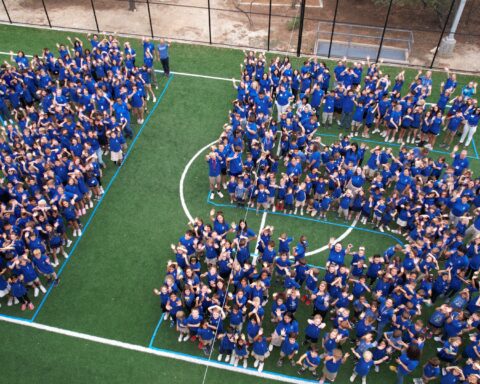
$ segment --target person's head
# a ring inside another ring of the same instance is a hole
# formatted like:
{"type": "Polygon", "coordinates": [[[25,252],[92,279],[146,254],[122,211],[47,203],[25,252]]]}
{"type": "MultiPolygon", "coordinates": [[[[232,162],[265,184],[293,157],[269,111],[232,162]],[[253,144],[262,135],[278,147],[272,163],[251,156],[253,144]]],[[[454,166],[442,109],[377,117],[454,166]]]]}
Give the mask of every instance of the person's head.
{"type": "Polygon", "coordinates": [[[365,362],[370,362],[372,360],[373,356],[371,352],[369,351],[365,351],[362,356],[365,362]]]}
{"type": "Polygon", "coordinates": [[[411,360],[415,360],[416,361],[420,360],[421,352],[420,348],[416,345],[413,344],[409,345],[406,351],[406,353],[407,357],[411,360]]]}

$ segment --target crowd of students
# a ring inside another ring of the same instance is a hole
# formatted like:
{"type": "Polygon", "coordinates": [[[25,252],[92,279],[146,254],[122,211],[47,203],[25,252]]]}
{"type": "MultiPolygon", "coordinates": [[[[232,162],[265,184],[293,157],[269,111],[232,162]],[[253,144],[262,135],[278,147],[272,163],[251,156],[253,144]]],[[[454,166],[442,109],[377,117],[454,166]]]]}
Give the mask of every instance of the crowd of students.
{"type": "Polygon", "coordinates": [[[298,375],[310,372],[320,383],[333,382],[349,356],[355,359],[350,381],[367,378],[387,365],[396,375],[396,382],[400,384],[424,361],[419,382],[437,381],[443,384],[480,383],[480,298],[478,292],[480,260],[480,183],[471,170],[466,150],[455,146],[450,157],[432,157],[430,151],[442,126],[452,133],[446,137],[447,146],[462,131],[461,143],[470,144],[480,113],[475,99],[476,83],[469,83],[454,97],[457,86],[454,74],[450,73],[441,87],[441,97],[436,104],[426,107],[433,86],[430,72],[420,73],[402,97],[404,73],[398,74],[393,85],[377,64],[355,64],[351,67],[341,60],[331,75],[325,64],[309,59],[300,70],[293,69],[288,59],[275,58],[268,66],[264,55],[246,54],[239,85],[234,79],[237,96],[222,134],[205,159],[209,167],[210,200],[227,193],[231,202],[241,206],[325,218],[335,212],[344,220],[354,220],[402,235],[406,244],[391,246],[378,254],[361,244],[346,246],[332,237],[324,270],[308,265],[305,255],[308,247],[307,236],[299,236],[296,246],[288,233],[274,234],[274,227],[267,226],[257,234],[247,224],[248,211],[241,210],[243,218],[238,223],[228,222],[222,211],[211,210],[210,220],[195,218],[188,230],[172,247],[175,259],[168,262],[164,283],[153,292],[159,296],[164,319],[169,319],[178,333],[178,342],[195,341],[209,358],[215,353],[218,360],[247,367],[250,360],[260,372],[276,348],[276,365],[281,366],[287,362],[298,367],[298,375]],[[359,131],[367,137],[371,128],[381,131],[388,141],[397,140],[414,143],[410,149],[402,145],[397,153],[386,147],[368,147],[355,141],[359,131]],[[330,125],[337,118],[345,133],[331,145],[324,145],[317,133],[318,128],[330,125]],[[298,313],[311,313],[307,321],[298,322],[298,313]]]}
{"type": "MultiPolygon", "coordinates": [[[[133,123],[142,124],[149,98],[155,99],[156,77],[153,68],[156,46],[148,38],[143,41],[143,66],[137,62],[137,54],[127,41],[122,45],[114,36],[88,36],[90,44],[87,48],[79,38],[69,39],[69,44],[58,44],[55,50],[46,49],[30,58],[22,51],[11,53],[11,61],[5,61],[0,68],[0,161],[2,176],[0,184],[0,294],[9,306],[20,303],[21,310],[34,309],[31,297],[46,292],[45,282],[58,282],[56,272],[62,257],[68,258],[67,249],[72,243],[67,234],[70,228],[72,237],[82,236],[82,225],[80,220],[103,194],[102,179],[103,169],[107,166],[103,156],[110,154],[112,162],[121,165],[128,138],[133,138],[133,123]]],[[[158,59],[166,55],[159,50],[158,59]]]]}

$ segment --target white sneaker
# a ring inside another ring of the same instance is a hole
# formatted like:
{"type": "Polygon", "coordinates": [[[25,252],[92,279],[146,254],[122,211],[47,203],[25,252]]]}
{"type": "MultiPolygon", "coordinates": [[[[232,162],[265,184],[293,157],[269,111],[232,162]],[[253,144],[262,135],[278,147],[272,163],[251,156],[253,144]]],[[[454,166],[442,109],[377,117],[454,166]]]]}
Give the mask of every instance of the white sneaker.
{"type": "Polygon", "coordinates": [[[86,210],[84,207],[82,210],[82,215],[86,215],[86,210]]]}
{"type": "Polygon", "coordinates": [[[233,361],[233,366],[236,367],[238,366],[238,359],[235,359],[234,363],[233,361]]]}
{"type": "Polygon", "coordinates": [[[34,289],[34,297],[38,297],[39,293],[39,290],[36,286],[34,289]]]}
{"type": "Polygon", "coordinates": [[[354,375],[353,374],[350,378],[350,382],[353,382],[354,381],[356,376],[354,375]]]}
{"type": "Polygon", "coordinates": [[[79,228],[78,233],[79,238],[81,235],[82,237],[82,232],[79,228]]]}
{"type": "Polygon", "coordinates": [[[15,305],[19,304],[19,300],[16,298],[14,298],[14,303],[13,301],[14,305],[15,305]]]}
{"type": "Polygon", "coordinates": [[[221,191],[217,191],[218,196],[221,198],[225,197],[224,196],[222,192],[221,191]]]}
{"type": "Polygon", "coordinates": [[[222,360],[222,354],[219,354],[217,360],[220,361],[222,360]]]}
{"type": "Polygon", "coordinates": [[[392,143],[394,142],[394,138],[393,136],[389,142],[392,143]]]}
{"type": "Polygon", "coordinates": [[[144,123],[144,119],[141,119],[139,123],[139,124],[143,124],[144,123]]]}
{"type": "Polygon", "coordinates": [[[43,285],[39,285],[41,286],[39,287],[41,292],[44,293],[46,293],[46,290],[44,286],[43,285]]]}
{"type": "Polygon", "coordinates": [[[153,100],[154,104],[157,100],[157,99],[154,95],[153,100]]]}
{"type": "Polygon", "coordinates": [[[72,244],[72,242],[69,238],[67,241],[67,246],[66,244],[67,248],[71,246],[72,244]]]}
{"type": "Polygon", "coordinates": [[[93,201],[90,201],[89,203],[89,207],[92,208],[93,208],[93,201]]]}
{"type": "Polygon", "coordinates": [[[226,355],[225,360],[225,362],[229,362],[229,361],[231,357],[230,355],[226,355]]]}
{"type": "Polygon", "coordinates": [[[406,142],[409,143],[410,143],[410,137],[407,137],[407,138],[406,142]]]}
{"type": "Polygon", "coordinates": [[[362,377],[362,384],[366,384],[366,377],[362,377]]]}
{"type": "Polygon", "coordinates": [[[246,369],[248,365],[248,361],[245,359],[244,358],[243,367],[244,368],[246,369]]]}
{"type": "Polygon", "coordinates": [[[183,341],[185,342],[189,340],[190,336],[190,335],[187,334],[184,338],[183,341]]]}
{"type": "Polygon", "coordinates": [[[169,320],[169,316],[168,312],[164,314],[164,320],[169,320]]]}
{"type": "Polygon", "coordinates": [[[271,343],[269,346],[269,351],[272,352],[274,347],[273,346],[271,343]]]}
{"type": "Polygon", "coordinates": [[[225,189],[226,190],[227,189],[227,185],[228,184],[224,183],[222,185],[224,190],[225,189]]]}
{"type": "Polygon", "coordinates": [[[181,333],[178,338],[178,342],[182,342],[183,338],[181,333]]]}
{"type": "Polygon", "coordinates": [[[11,297],[8,299],[7,306],[12,306],[13,302],[13,298],[11,297]]]}
{"type": "Polygon", "coordinates": [[[214,192],[211,192],[210,195],[210,200],[214,200],[215,196],[214,192]]]}
{"type": "Polygon", "coordinates": [[[385,140],[383,141],[388,142],[389,141],[387,136],[386,138],[385,136],[385,140]]]}
{"type": "Polygon", "coordinates": [[[62,253],[66,260],[67,259],[68,259],[69,256],[65,251],[62,253]]]}
{"type": "Polygon", "coordinates": [[[257,360],[256,359],[253,365],[256,369],[257,368],[259,364],[259,361],[257,360]]]}
{"type": "Polygon", "coordinates": [[[264,363],[260,363],[258,368],[258,372],[262,372],[263,371],[264,363]]]}
{"type": "Polygon", "coordinates": [[[272,211],[275,212],[276,212],[276,208],[274,205],[272,211]]]}
{"type": "Polygon", "coordinates": [[[378,373],[380,370],[378,365],[375,365],[374,367],[374,371],[378,373]]]}

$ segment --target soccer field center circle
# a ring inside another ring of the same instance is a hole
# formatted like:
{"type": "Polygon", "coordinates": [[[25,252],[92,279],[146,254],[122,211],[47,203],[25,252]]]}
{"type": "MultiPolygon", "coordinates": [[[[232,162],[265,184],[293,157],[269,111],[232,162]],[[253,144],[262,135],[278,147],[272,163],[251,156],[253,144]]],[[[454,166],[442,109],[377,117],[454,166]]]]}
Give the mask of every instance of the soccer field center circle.
{"type": "MultiPolygon", "coordinates": [[[[217,140],[216,140],[206,145],[197,152],[193,156],[188,162],[185,167],[182,173],[180,180],[179,189],[180,201],[184,212],[190,222],[194,222],[194,217],[189,210],[185,199],[184,192],[184,184],[189,170],[192,165],[199,156],[209,148],[217,143],[217,140]]],[[[354,220],[351,226],[348,226],[346,230],[338,237],[334,240],[341,241],[347,237],[352,231],[355,227],[358,221],[354,220]]],[[[320,253],[328,249],[328,244],[321,247],[308,252],[304,255],[311,256],[320,253]]],[[[317,221],[321,224],[328,224],[321,221],[317,221]]],[[[294,218],[298,216],[285,215],[294,218]]],[[[258,236],[261,234],[259,232],[258,236]]]]}

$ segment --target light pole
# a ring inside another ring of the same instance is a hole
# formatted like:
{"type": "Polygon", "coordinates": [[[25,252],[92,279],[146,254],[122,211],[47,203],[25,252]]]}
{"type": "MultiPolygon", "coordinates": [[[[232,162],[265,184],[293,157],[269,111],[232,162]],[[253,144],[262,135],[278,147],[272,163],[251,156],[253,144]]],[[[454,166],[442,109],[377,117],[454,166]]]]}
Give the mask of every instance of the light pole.
{"type": "Polygon", "coordinates": [[[460,0],[460,3],[457,9],[449,34],[443,38],[439,47],[438,52],[442,57],[448,57],[452,55],[456,45],[455,34],[458,27],[459,22],[463,13],[467,0],[460,0]]]}

